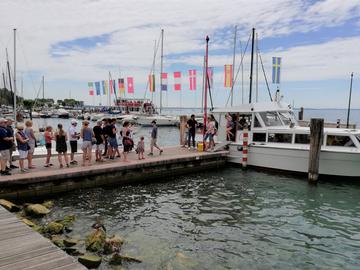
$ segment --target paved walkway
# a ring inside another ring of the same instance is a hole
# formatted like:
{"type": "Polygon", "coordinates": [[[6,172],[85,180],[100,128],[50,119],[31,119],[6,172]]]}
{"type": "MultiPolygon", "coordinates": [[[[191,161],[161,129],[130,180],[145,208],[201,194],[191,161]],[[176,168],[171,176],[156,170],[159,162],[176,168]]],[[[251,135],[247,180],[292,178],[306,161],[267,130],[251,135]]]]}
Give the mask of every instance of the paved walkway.
{"type": "Polygon", "coordinates": [[[36,232],[20,221],[17,217],[0,206],[0,270],[51,270],[86,270],[86,268],[76,261],[76,259],[70,256],[60,249],[47,239],[36,232]]]}

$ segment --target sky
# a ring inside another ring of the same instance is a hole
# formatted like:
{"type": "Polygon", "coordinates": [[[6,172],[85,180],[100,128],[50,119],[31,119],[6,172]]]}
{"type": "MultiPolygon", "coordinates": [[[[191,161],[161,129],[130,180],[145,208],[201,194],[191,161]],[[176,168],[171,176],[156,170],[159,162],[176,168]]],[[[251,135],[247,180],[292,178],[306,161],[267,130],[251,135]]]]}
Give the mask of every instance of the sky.
{"type": "Polygon", "coordinates": [[[155,41],[159,47],[161,29],[164,29],[163,58],[164,72],[168,72],[168,92],[162,92],[162,106],[167,107],[200,107],[202,98],[202,73],[205,50],[205,36],[209,35],[209,66],[214,67],[214,84],[211,90],[212,103],[216,107],[229,106],[230,89],[224,87],[224,64],[232,64],[235,26],[237,30],[235,62],[235,71],[239,71],[234,86],[234,105],[249,102],[250,47],[248,43],[252,27],[256,29],[260,62],[254,68],[253,101],[270,101],[265,79],[266,75],[272,95],[279,86],[284,101],[299,107],[312,108],[347,108],[350,84],[350,74],[354,72],[352,102],[352,108],[360,108],[360,0],[326,0],[322,1],[280,0],[265,1],[219,0],[65,0],[0,0],[0,70],[6,71],[6,49],[13,69],[13,28],[17,28],[16,45],[17,90],[26,98],[42,97],[41,78],[45,78],[45,98],[62,99],[71,97],[95,105],[108,105],[109,98],[105,96],[89,96],[88,82],[107,80],[110,72],[112,79],[134,77],[135,93],[125,97],[152,98],[156,105],[160,105],[160,48],[156,51],[155,64],[156,89],[152,97],[147,88],[147,79],[153,65],[155,41]],[[282,58],[280,85],[271,84],[271,63],[274,56],[282,58]],[[197,69],[197,91],[190,91],[188,73],[190,69],[197,69]],[[182,91],[174,91],[174,71],[182,71],[182,91]],[[243,69],[240,68],[241,56],[244,52],[243,69]]]}

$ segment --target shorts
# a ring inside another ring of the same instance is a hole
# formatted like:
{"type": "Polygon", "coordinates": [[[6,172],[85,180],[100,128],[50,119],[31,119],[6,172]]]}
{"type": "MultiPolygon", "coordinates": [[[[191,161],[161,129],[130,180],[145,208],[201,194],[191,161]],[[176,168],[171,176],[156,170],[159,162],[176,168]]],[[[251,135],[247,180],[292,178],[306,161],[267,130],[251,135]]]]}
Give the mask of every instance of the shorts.
{"type": "Polygon", "coordinates": [[[150,147],[153,147],[157,145],[156,142],[157,144],[157,139],[155,138],[151,138],[150,147]]]}
{"type": "Polygon", "coordinates": [[[92,150],[92,142],[90,141],[83,141],[82,148],[81,146],[82,151],[86,152],[85,151],[87,150],[90,151],[92,150]]]}
{"type": "Polygon", "coordinates": [[[114,138],[109,137],[108,140],[109,144],[111,148],[116,149],[118,148],[118,143],[116,137],[114,138]]]}
{"type": "Polygon", "coordinates": [[[72,153],[76,153],[77,151],[77,143],[78,145],[77,141],[70,141],[71,154],[72,153]]]}
{"type": "Polygon", "coordinates": [[[7,150],[0,150],[0,160],[10,160],[10,153],[9,149],[5,149],[7,150]]]}
{"type": "Polygon", "coordinates": [[[33,154],[35,149],[35,143],[28,143],[28,144],[30,148],[28,151],[28,153],[33,154]]]}
{"type": "Polygon", "coordinates": [[[214,135],[210,133],[209,133],[205,135],[204,140],[204,141],[208,140],[206,139],[209,138],[209,141],[213,141],[213,139],[214,135]]]}
{"type": "Polygon", "coordinates": [[[101,151],[105,150],[104,149],[104,144],[96,144],[96,150],[101,151]]]}
{"type": "Polygon", "coordinates": [[[46,143],[45,145],[46,149],[51,149],[52,148],[52,144],[50,143],[46,143]]]}
{"type": "Polygon", "coordinates": [[[19,154],[19,159],[22,160],[27,159],[28,153],[28,151],[20,150],[18,150],[19,154]]]}

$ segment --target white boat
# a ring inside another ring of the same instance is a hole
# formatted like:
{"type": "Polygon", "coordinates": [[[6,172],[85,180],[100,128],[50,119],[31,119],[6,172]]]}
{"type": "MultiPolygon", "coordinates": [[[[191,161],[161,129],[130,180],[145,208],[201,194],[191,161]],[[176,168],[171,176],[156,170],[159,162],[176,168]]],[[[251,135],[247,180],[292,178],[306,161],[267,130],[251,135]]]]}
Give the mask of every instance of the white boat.
{"type": "Polygon", "coordinates": [[[69,112],[66,110],[62,108],[59,108],[57,112],[59,118],[63,118],[68,119],[70,116],[69,112]]]}
{"type": "MultiPolygon", "coordinates": [[[[242,151],[244,130],[240,128],[245,119],[249,127],[248,134],[248,154],[247,165],[252,166],[301,173],[308,173],[310,131],[310,127],[300,127],[297,122],[293,112],[289,106],[280,102],[269,102],[267,103],[254,103],[228,108],[218,108],[213,110],[213,113],[218,122],[218,131],[216,141],[224,144],[229,143],[229,152],[228,161],[231,162],[241,164],[243,155],[242,151]],[[226,129],[228,122],[225,117],[228,112],[231,116],[235,125],[231,132],[234,134],[234,138],[227,138],[227,133],[226,129]]],[[[323,142],[321,148],[319,164],[319,174],[324,175],[360,178],[360,129],[328,128],[324,128],[324,133],[323,142]]]]}
{"type": "Polygon", "coordinates": [[[174,116],[154,115],[149,116],[143,115],[139,115],[137,121],[138,124],[144,126],[151,126],[152,121],[156,120],[157,126],[174,126],[179,125],[180,122],[178,117],[174,116]]]}

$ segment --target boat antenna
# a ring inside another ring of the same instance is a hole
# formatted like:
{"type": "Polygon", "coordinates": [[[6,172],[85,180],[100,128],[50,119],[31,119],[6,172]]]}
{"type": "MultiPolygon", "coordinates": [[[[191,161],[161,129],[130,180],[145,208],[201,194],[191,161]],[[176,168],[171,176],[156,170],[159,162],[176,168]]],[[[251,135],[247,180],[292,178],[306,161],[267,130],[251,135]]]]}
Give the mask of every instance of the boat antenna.
{"type": "Polygon", "coordinates": [[[253,72],[253,68],[254,52],[254,46],[255,32],[255,28],[253,28],[252,31],[252,42],[251,57],[251,61],[250,78],[250,82],[249,99],[249,105],[252,101],[252,88],[253,72]]]}
{"type": "Polygon", "coordinates": [[[348,106],[347,119],[347,123],[346,127],[349,128],[349,123],[350,111],[351,101],[352,89],[353,75],[353,71],[351,74],[350,86],[349,101],[348,106]]]}
{"type": "MultiPolygon", "coordinates": [[[[208,79],[205,80],[204,97],[204,115],[203,132],[203,142],[205,146],[205,141],[204,141],[206,129],[207,111],[207,95],[208,79]]],[[[208,77],[208,48],[209,38],[210,37],[206,36],[206,44],[205,61],[205,76],[208,77]]]]}

